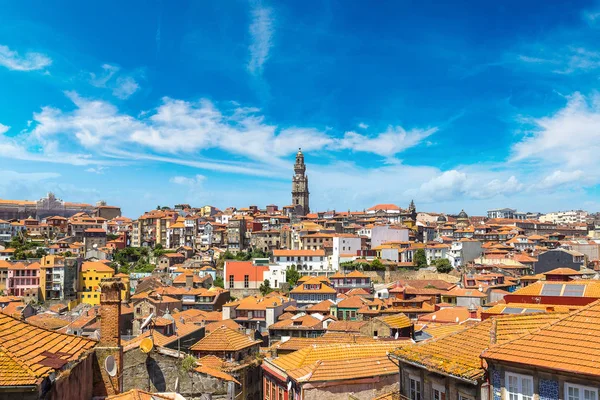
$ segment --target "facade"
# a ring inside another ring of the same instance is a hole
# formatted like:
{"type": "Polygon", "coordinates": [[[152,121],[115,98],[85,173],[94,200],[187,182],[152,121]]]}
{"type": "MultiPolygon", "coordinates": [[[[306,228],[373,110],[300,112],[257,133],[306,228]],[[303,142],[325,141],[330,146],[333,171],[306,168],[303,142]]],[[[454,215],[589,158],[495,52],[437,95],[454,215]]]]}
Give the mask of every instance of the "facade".
{"type": "Polygon", "coordinates": [[[284,309],[289,306],[296,306],[296,302],[291,298],[278,295],[275,293],[271,293],[265,296],[256,295],[246,297],[242,299],[227,303],[223,305],[222,315],[224,320],[231,319],[244,328],[254,330],[261,332],[267,332],[268,327],[274,324],[284,312],[284,309]]]}
{"type": "Polygon", "coordinates": [[[102,262],[97,262],[87,261],[82,264],[79,286],[81,291],[79,294],[79,298],[80,302],[92,305],[99,305],[101,296],[101,280],[107,278],[112,278],[114,275],[114,269],[102,262]]]}
{"type": "Polygon", "coordinates": [[[584,266],[584,261],[585,257],[584,254],[574,251],[567,250],[559,248],[540,253],[538,256],[538,260],[533,264],[535,274],[545,273],[557,268],[571,268],[578,271],[584,266]]]}
{"type": "Polygon", "coordinates": [[[55,197],[54,193],[48,193],[48,195],[36,201],[20,200],[0,200],[0,219],[7,220],[15,219],[20,220],[31,217],[40,220],[44,218],[54,216],[69,217],[81,212],[86,213],[92,213],[96,207],[89,204],[66,202],[55,197]]]}
{"type": "Polygon", "coordinates": [[[339,271],[340,267],[340,258],[344,256],[355,256],[362,248],[362,240],[359,236],[345,235],[343,236],[334,236],[332,239],[333,248],[332,246],[331,268],[334,272],[339,271]]]}
{"type": "Polygon", "coordinates": [[[247,247],[246,230],[247,229],[246,220],[242,217],[236,217],[230,219],[227,225],[227,250],[235,254],[240,251],[244,251],[247,247]]]}
{"type": "Polygon", "coordinates": [[[326,275],[331,272],[324,250],[273,250],[273,256],[272,258],[274,262],[281,265],[286,269],[291,267],[295,267],[301,275],[326,275]]]}
{"type": "Polygon", "coordinates": [[[87,228],[83,233],[83,241],[84,245],[85,253],[96,250],[101,248],[106,247],[107,241],[107,234],[105,230],[101,228],[87,228]]]}
{"type": "Polygon", "coordinates": [[[308,178],[306,175],[306,168],[302,151],[300,148],[296,155],[296,159],[294,167],[294,175],[292,181],[292,205],[296,207],[298,215],[303,216],[310,213],[309,200],[308,178]]]}
{"type": "Polygon", "coordinates": [[[356,270],[346,274],[339,272],[331,276],[330,279],[332,287],[336,290],[337,293],[346,293],[353,289],[361,289],[365,290],[369,294],[373,293],[373,288],[372,283],[370,277],[367,276],[359,271],[356,270]]]}
{"type": "Polygon", "coordinates": [[[260,286],[266,278],[265,275],[269,273],[269,267],[268,263],[264,264],[257,263],[257,260],[249,261],[240,261],[226,260],[224,267],[223,276],[225,288],[229,290],[234,297],[246,296],[258,293],[260,286]]]}
{"type": "Polygon", "coordinates": [[[9,295],[16,296],[26,296],[36,300],[38,299],[40,284],[40,277],[41,267],[38,262],[31,263],[23,262],[17,262],[12,264],[8,269],[7,280],[7,290],[9,295]]]}
{"type": "Polygon", "coordinates": [[[374,225],[371,230],[371,247],[374,248],[379,246],[384,243],[389,242],[409,242],[409,229],[402,227],[398,227],[387,225],[374,225]]]}
{"type": "Polygon", "coordinates": [[[491,219],[513,219],[515,218],[515,214],[517,211],[516,209],[506,208],[502,208],[500,209],[496,209],[488,210],[487,213],[487,217],[491,219]]]}
{"type": "Polygon", "coordinates": [[[480,241],[471,239],[462,239],[457,241],[453,241],[450,248],[446,253],[446,257],[454,267],[458,267],[466,265],[482,255],[482,244],[480,241]]]}
{"type": "Polygon", "coordinates": [[[313,277],[308,277],[307,279],[298,282],[298,285],[290,291],[290,297],[296,301],[300,306],[317,304],[325,300],[330,300],[335,301],[337,297],[337,290],[330,285],[330,281],[325,278],[313,277]]]}
{"type": "Polygon", "coordinates": [[[588,216],[588,212],[581,210],[573,210],[569,211],[565,211],[553,212],[545,214],[539,217],[540,222],[547,222],[560,225],[564,225],[580,223],[587,223],[588,216]]]}
{"type": "Polygon", "coordinates": [[[556,322],[530,334],[491,348],[484,352],[482,356],[488,366],[487,371],[490,378],[491,390],[494,399],[562,399],[575,400],[598,399],[600,392],[600,373],[596,365],[596,354],[600,349],[600,342],[595,332],[599,323],[600,303],[596,302],[570,314],[566,314],[556,322]]]}

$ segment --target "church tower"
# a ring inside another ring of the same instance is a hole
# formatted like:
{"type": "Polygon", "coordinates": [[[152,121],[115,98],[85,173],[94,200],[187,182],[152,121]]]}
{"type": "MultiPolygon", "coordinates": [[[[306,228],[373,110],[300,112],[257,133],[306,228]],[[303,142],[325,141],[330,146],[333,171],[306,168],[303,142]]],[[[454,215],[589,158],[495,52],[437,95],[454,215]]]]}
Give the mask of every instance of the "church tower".
{"type": "Polygon", "coordinates": [[[304,161],[304,156],[300,148],[296,155],[296,159],[294,169],[295,174],[292,183],[292,204],[299,210],[298,215],[307,215],[310,211],[309,204],[309,200],[308,179],[305,174],[306,168],[304,161]]]}

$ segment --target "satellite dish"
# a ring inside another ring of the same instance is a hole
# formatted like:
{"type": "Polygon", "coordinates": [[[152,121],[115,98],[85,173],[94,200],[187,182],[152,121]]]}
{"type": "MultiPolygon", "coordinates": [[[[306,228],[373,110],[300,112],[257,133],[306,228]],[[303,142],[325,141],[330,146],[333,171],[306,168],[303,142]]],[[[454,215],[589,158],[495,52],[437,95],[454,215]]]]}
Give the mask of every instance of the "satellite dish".
{"type": "Polygon", "coordinates": [[[142,352],[145,353],[149,353],[153,348],[153,343],[152,339],[148,338],[144,338],[141,342],[139,347],[142,352]]]}
{"type": "Polygon", "coordinates": [[[104,362],[104,368],[108,375],[112,377],[116,376],[117,372],[117,366],[114,358],[112,355],[108,355],[110,356],[107,356],[104,362]]]}
{"type": "Polygon", "coordinates": [[[292,382],[290,380],[287,385],[288,392],[289,391],[290,391],[292,386],[292,382]]]}
{"type": "Polygon", "coordinates": [[[154,314],[155,313],[151,313],[144,321],[140,327],[140,330],[142,330],[150,323],[152,318],[153,318],[154,314]]]}
{"type": "Polygon", "coordinates": [[[399,332],[397,330],[395,334],[395,339],[397,340],[399,336],[399,332]]]}
{"type": "Polygon", "coordinates": [[[94,243],[92,247],[95,249],[99,246],[98,245],[97,243],[94,243]]]}

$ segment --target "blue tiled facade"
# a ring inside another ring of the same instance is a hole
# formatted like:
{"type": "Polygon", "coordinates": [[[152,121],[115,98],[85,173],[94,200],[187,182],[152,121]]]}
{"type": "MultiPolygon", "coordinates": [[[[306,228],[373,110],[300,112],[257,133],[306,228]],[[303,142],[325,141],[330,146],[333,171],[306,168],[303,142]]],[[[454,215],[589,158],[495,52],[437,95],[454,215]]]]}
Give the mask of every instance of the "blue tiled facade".
{"type": "Polygon", "coordinates": [[[553,380],[539,379],[539,400],[559,400],[559,385],[558,381],[553,380]]]}

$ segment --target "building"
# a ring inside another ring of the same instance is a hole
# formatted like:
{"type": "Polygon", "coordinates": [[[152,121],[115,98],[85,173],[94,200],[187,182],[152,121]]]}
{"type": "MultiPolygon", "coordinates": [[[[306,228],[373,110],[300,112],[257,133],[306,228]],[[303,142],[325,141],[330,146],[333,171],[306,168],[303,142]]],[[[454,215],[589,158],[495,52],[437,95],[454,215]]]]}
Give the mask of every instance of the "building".
{"type": "Polygon", "coordinates": [[[336,289],[332,287],[330,282],[327,278],[321,277],[306,277],[306,279],[299,281],[297,286],[290,291],[290,297],[296,301],[300,306],[316,304],[326,300],[330,300],[335,301],[337,297],[337,293],[336,289]]]}
{"type": "Polygon", "coordinates": [[[243,216],[239,217],[237,216],[230,219],[227,225],[227,250],[235,254],[240,251],[244,251],[247,246],[246,232],[247,228],[246,220],[243,216]]]}
{"type": "Polygon", "coordinates": [[[269,267],[268,263],[258,263],[257,259],[250,261],[240,261],[226,260],[224,265],[223,276],[225,288],[229,290],[234,297],[242,297],[258,293],[260,286],[264,281],[269,272],[269,267]]]}
{"type": "Polygon", "coordinates": [[[103,279],[113,277],[115,272],[113,268],[102,262],[87,261],[82,264],[79,285],[80,290],[79,297],[79,302],[94,305],[99,305],[100,303],[101,288],[100,284],[103,279]]]}
{"type": "Polygon", "coordinates": [[[292,181],[292,204],[296,209],[296,215],[304,216],[310,213],[309,200],[308,178],[306,175],[306,168],[303,154],[300,148],[296,155],[296,160],[294,166],[294,175],[292,181]]]}
{"type": "Polygon", "coordinates": [[[292,299],[273,292],[265,296],[256,295],[247,297],[227,303],[223,305],[223,320],[231,319],[244,328],[254,330],[261,332],[267,332],[267,328],[275,323],[284,312],[284,309],[289,306],[296,306],[296,302],[292,299]]]}
{"type": "Polygon", "coordinates": [[[499,208],[501,209],[496,209],[488,210],[487,213],[487,217],[490,219],[515,219],[515,214],[517,211],[516,209],[506,208],[499,208]]]}
{"type": "Polygon", "coordinates": [[[78,213],[84,213],[89,214],[93,212],[95,207],[89,204],[66,202],[55,197],[54,193],[48,193],[48,195],[36,201],[22,200],[0,200],[0,219],[7,220],[22,220],[30,217],[39,220],[53,216],[70,217],[78,213]]]}
{"type": "Polygon", "coordinates": [[[373,293],[373,288],[371,280],[368,276],[364,274],[357,270],[355,270],[347,274],[345,274],[338,272],[330,277],[331,285],[336,291],[338,293],[346,293],[353,289],[361,289],[365,290],[369,294],[373,293]]]}
{"type": "Polygon", "coordinates": [[[539,217],[539,222],[546,222],[555,224],[560,225],[567,225],[581,223],[587,223],[588,216],[588,212],[581,210],[572,210],[570,211],[565,211],[553,212],[545,214],[539,217]]]}
{"type": "Polygon", "coordinates": [[[9,295],[28,297],[29,299],[37,301],[39,295],[41,266],[39,262],[27,263],[29,262],[15,262],[17,263],[12,263],[8,269],[7,280],[7,290],[9,295]]]}
{"type": "Polygon", "coordinates": [[[330,271],[327,259],[325,255],[325,251],[321,249],[322,250],[273,250],[272,261],[281,265],[286,269],[292,267],[296,268],[301,275],[326,275],[330,271]]]}
{"type": "Polygon", "coordinates": [[[41,399],[91,399],[93,395],[93,365],[95,341],[71,335],[64,334],[37,327],[0,313],[0,398],[28,400],[41,399]]]}
{"type": "Polygon", "coordinates": [[[584,267],[584,260],[585,258],[584,254],[574,251],[558,248],[557,248],[539,254],[537,261],[533,263],[534,269],[534,274],[538,274],[547,272],[557,268],[571,268],[578,271],[584,267]]]}
{"type": "Polygon", "coordinates": [[[349,235],[344,235],[340,236],[334,236],[332,239],[332,243],[331,270],[334,272],[339,271],[340,267],[340,258],[350,256],[356,256],[361,249],[362,251],[362,240],[359,236],[349,235]]]}
{"type": "Polygon", "coordinates": [[[446,257],[454,267],[458,267],[466,265],[482,255],[482,244],[480,241],[472,239],[460,239],[452,242],[450,249],[446,253],[446,257]]]}
{"type": "Polygon", "coordinates": [[[300,313],[288,318],[283,318],[268,327],[269,333],[269,339],[271,344],[281,340],[287,340],[293,337],[308,338],[313,338],[322,336],[326,331],[328,323],[334,320],[332,317],[324,317],[320,314],[308,315],[304,313],[300,313]]]}
{"type": "Polygon", "coordinates": [[[588,306],[566,315],[553,323],[514,340],[492,347],[483,353],[481,357],[485,360],[490,381],[492,398],[523,399],[598,399],[600,392],[600,373],[597,367],[597,354],[600,350],[600,342],[597,335],[597,330],[600,323],[600,302],[596,301],[588,306]]]}
{"type": "Polygon", "coordinates": [[[508,343],[517,338],[559,320],[565,314],[545,314],[513,315],[489,319],[451,334],[443,335],[428,341],[400,348],[392,352],[391,357],[399,362],[399,378],[400,394],[408,399],[441,399],[480,400],[492,398],[489,393],[488,377],[480,356],[482,352],[496,344],[508,343]]]}
{"type": "Polygon", "coordinates": [[[226,360],[234,360],[239,362],[248,356],[258,355],[261,341],[254,340],[240,332],[224,326],[222,326],[209,334],[191,346],[190,349],[193,355],[199,358],[209,355],[213,355],[226,360]]]}
{"type": "Polygon", "coordinates": [[[77,291],[79,287],[79,272],[81,264],[81,259],[73,257],[65,257],[54,255],[46,255],[40,261],[41,266],[40,283],[41,298],[43,301],[58,300],[65,300],[68,302],[77,300],[77,291]]]}
{"type": "Polygon", "coordinates": [[[407,228],[387,225],[376,225],[371,228],[371,248],[375,248],[387,242],[409,242],[409,231],[407,228]]]}
{"type": "Polygon", "coordinates": [[[348,399],[350,393],[352,399],[367,400],[398,389],[398,368],[388,357],[389,352],[406,343],[390,341],[379,343],[349,343],[324,345],[316,344],[276,358],[265,358],[262,365],[263,371],[263,387],[264,399],[274,400],[281,399],[308,400],[327,399],[348,399]]]}
{"type": "Polygon", "coordinates": [[[107,234],[105,230],[101,228],[89,228],[84,230],[83,235],[83,240],[85,253],[96,250],[101,248],[106,247],[107,241],[107,234]]]}

